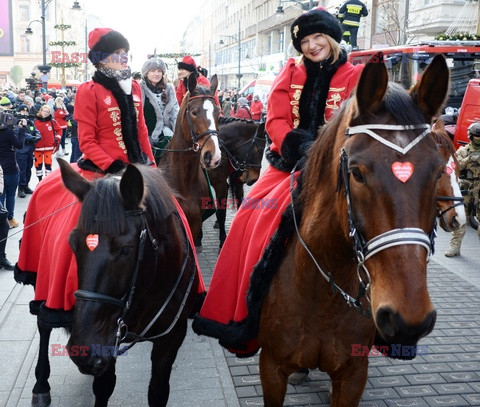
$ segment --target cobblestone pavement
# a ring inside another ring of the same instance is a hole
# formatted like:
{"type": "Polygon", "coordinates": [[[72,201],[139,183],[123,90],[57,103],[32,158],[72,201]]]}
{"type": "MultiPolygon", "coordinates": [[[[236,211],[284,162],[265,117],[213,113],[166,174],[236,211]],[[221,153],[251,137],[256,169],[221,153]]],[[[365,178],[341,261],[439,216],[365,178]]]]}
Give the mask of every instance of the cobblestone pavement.
{"type": "MultiPolygon", "coordinates": [[[[428,274],[430,292],[438,313],[437,322],[433,332],[421,341],[427,352],[408,362],[392,360],[381,356],[370,357],[369,378],[360,406],[480,406],[480,254],[480,245],[474,231],[468,227],[460,258],[446,258],[443,254],[448,246],[449,234],[439,230],[436,246],[437,251],[430,262],[428,274]]],[[[248,359],[238,359],[218,345],[215,340],[194,335],[189,327],[189,332],[180,350],[172,372],[170,406],[180,407],[195,406],[263,406],[258,370],[258,355],[248,359]]],[[[33,288],[16,285],[11,272],[0,269],[0,406],[30,406],[31,393],[35,379],[34,371],[38,347],[38,337],[35,318],[28,313],[28,303],[33,297],[33,288]]],[[[146,395],[150,371],[149,353],[151,344],[137,344],[126,357],[119,357],[117,364],[117,384],[109,406],[144,406],[148,404],[146,395]]],[[[52,406],[81,406],[94,405],[91,387],[92,377],[81,375],[67,356],[50,357],[51,367],[52,406]]],[[[289,386],[285,406],[328,406],[330,384],[326,374],[316,370],[310,372],[309,378],[303,386],[289,386]]],[[[213,228],[213,217],[204,223],[204,250],[199,255],[200,264],[208,287],[218,252],[218,233],[213,228]]],[[[19,228],[11,230],[7,248],[7,257],[12,261],[16,260],[21,233],[14,235],[19,228]]],[[[62,330],[56,328],[52,333],[51,344],[66,344],[67,338],[62,330]]],[[[17,198],[16,217],[20,220],[29,200],[17,198]]],[[[228,224],[234,214],[228,213],[228,224]]]]}

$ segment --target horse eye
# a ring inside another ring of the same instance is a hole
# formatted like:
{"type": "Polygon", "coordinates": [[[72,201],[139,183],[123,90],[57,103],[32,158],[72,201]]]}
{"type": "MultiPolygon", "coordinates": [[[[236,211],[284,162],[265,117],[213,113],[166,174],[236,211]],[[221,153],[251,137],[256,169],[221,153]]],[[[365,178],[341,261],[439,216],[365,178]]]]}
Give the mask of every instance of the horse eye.
{"type": "Polygon", "coordinates": [[[198,111],[196,110],[191,110],[192,117],[193,116],[197,116],[198,115],[198,111]]]}
{"type": "Polygon", "coordinates": [[[133,248],[128,246],[126,247],[122,247],[120,254],[123,256],[131,256],[133,252],[133,248]]]}
{"type": "Polygon", "coordinates": [[[363,175],[358,167],[352,167],[354,168],[350,168],[349,172],[350,172],[355,180],[360,183],[364,183],[365,181],[365,179],[363,175]]]}

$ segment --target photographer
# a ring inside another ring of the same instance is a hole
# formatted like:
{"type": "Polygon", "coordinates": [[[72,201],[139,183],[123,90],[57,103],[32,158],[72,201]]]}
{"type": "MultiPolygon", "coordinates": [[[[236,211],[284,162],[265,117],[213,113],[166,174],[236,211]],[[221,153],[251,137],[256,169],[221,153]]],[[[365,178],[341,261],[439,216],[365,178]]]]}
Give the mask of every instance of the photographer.
{"type": "Polygon", "coordinates": [[[21,119],[16,125],[10,124],[11,120],[15,121],[14,115],[2,111],[3,118],[0,122],[0,165],[3,170],[4,192],[0,197],[0,201],[6,208],[8,212],[7,218],[11,229],[19,226],[19,222],[14,217],[14,211],[16,191],[19,179],[19,168],[16,159],[15,148],[22,148],[24,144],[25,134],[25,129],[27,125],[26,119],[21,119]]]}
{"type": "MultiPolygon", "coordinates": [[[[8,232],[10,228],[7,218],[8,212],[0,202],[0,268],[7,270],[13,270],[14,266],[10,263],[6,257],[5,250],[8,236],[8,232]]],[[[3,171],[0,165],[0,194],[3,194],[4,185],[3,182],[3,171]]]]}
{"type": "Polygon", "coordinates": [[[39,131],[35,127],[33,120],[31,118],[36,116],[31,116],[27,105],[20,105],[17,109],[18,114],[25,117],[27,121],[27,125],[25,131],[25,142],[23,148],[16,149],[16,154],[19,172],[18,198],[25,198],[27,194],[32,194],[33,192],[29,187],[34,159],[33,153],[35,149],[35,145],[41,138],[39,131]]]}

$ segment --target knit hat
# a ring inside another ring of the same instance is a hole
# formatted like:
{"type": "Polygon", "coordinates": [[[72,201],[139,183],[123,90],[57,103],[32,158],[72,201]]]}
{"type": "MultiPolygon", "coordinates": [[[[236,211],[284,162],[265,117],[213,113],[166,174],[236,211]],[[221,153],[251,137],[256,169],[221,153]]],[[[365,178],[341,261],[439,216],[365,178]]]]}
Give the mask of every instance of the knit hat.
{"type": "Polygon", "coordinates": [[[247,99],[244,97],[240,97],[237,102],[242,106],[247,105],[248,103],[247,99]]]}
{"type": "Polygon", "coordinates": [[[3,107],[11,105],[13,103],[10,100],[10,99],[5,96],[0,99],[0,106],[4,106],[3,107]]]}
{"type": "Polygon", "coordinates": [[[298,52],[302,53],[301,46],[301,40],[308,35],[318,33],[327,34],[339,43],[342,39],[342,29],[337,19],[331,14],[323,8],[315,8],[299,16],[293,23],[291,27],[291,36],[294,47],[298,52]]]}
{"type": "Polygon", "coordinates": [[[112,53],[122,48],[124,48],[128,53],[129,49],[129,41],[120,33],[110,28],[96,28],[90,32],[88,38],[88,46],[90,50],[88,56],[91,62],[95,65],[112,53]]]}
{"type": "Polygon", "coordinates": [[[29,110],[28,106],[24,104],[22,104],[17,107],[17,112],[26,111],[28,112],[29,110]]]}
{"type": "Polygon", "coordinates": [[[194,60],[191,56],[187,55],[183,57],[182,61],[178,63],[178,69],[184,69],[190,72],[197,72],[197,66],[194,60]]]}
{"type": "Polygon", "coordinates": [[[159,58],[149,58],[143,65],[141,71],[143,76],[146,76],[147,74],[150,70],[159,69],[161,70],[164,75],[166,72],[166,66],[163,60],[159,58]]]}

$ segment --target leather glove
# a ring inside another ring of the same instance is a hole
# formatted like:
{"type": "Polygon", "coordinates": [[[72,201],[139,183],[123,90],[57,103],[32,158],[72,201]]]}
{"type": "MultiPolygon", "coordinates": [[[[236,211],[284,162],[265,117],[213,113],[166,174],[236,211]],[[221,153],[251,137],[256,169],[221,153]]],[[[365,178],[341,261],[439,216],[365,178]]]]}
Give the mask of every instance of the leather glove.
{"type": "Polygon", "coordinates": [[[282,144],[281,149],[281,157],[285,160],[287,164],[293,167],[297,162],[299,160],[306,155],[315,139],[315,135],[307,130],[301,129],[292,129],[286,136],[282,144]]]}
{"type": "Polygon", "coordinates": [[[112,162],[112,163],[105,171],[105,173],[116,173],[122,170],[126,167],[126,165],[123,161],[119,160],[116,160],[112,162]]]}

